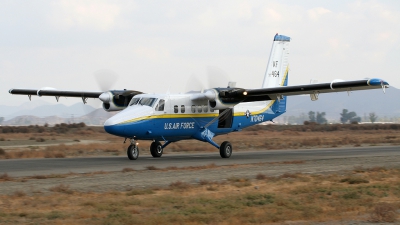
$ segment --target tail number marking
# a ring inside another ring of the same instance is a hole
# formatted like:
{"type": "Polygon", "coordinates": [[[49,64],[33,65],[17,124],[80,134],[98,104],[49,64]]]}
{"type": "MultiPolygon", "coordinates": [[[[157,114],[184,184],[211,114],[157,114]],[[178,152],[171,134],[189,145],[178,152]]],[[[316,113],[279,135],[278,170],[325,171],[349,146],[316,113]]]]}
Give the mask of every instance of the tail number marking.
{"type": "Polygon", "coordinates": [[[264,115],[253,115],[255,116],[251,116],[251,122],[263,122],[264,120],[264,115]]]}
{"type": "Polygon", "coordinates": [[[268,74],[272,77],[279,77],[279,71],[272,71],[271,74],[268,74]]]}

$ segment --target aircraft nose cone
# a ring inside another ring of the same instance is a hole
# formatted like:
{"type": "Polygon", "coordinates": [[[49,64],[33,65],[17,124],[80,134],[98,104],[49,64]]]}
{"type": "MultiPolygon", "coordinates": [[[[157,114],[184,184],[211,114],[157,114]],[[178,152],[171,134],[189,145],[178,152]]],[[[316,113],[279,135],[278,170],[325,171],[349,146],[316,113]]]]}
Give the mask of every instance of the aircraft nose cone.
{"type": "Polygon", "coordinates": [[[106,132],[113,135],[125,137],[125,126],[123,125],[118,124],[113,117],[112,117],[107,120],[106,120],[104,124],[104,128],[106,132]]]}
{"type": "Polygon", "coordinates": [[[104,128],[106,132],[113,135],[125,137],[125,126],[119,125],[110,125],[106,126],[105,124],[104,128]]]}

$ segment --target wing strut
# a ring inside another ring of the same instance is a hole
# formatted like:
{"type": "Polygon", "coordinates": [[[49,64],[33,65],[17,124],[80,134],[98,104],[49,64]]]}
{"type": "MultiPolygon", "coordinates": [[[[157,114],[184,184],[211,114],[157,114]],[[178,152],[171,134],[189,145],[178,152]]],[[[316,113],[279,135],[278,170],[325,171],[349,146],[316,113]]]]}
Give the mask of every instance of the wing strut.
{"type": "Polygon", "coordinates": [[[381,80],[381,84],[384,95],[385,93],[386,85],[385,85],[383,80],[381,80]]]}
{"type": "Polygon", "coordinates": [[[87,103],[87,99],[89,98],[82,96],[82,100],[85,105],[87,103]]]}

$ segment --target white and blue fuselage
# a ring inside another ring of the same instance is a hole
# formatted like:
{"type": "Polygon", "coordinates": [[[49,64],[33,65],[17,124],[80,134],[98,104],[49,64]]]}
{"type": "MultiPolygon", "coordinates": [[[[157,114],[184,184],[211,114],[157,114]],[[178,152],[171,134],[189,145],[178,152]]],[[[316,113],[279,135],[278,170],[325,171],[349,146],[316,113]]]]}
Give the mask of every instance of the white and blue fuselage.
{"type": "Polygon", "coordinates": [[[240,130],[247,127],[273,119],[286,111],[286,97],[278,101],[276,100],[258,102],[240,103],[233,107],[231,111],[222,116],[219,116],[222,110],[212,110],[207,101],[191,101],[191,94],[143,94],[135,96],[128,107],[106,121],[104,125],[106,131],[111,134],[123,137],[144,140],[169,141],[173,142],[186,139],[197,139],[203,141],[207,141],[202,138],[201,134],[205,127],[216,136],[240,130]],[[142,99],[146,100],[146,104],[141,104],[142,99]],[[165,107],[159,107],[162,103],[165,107]]]}

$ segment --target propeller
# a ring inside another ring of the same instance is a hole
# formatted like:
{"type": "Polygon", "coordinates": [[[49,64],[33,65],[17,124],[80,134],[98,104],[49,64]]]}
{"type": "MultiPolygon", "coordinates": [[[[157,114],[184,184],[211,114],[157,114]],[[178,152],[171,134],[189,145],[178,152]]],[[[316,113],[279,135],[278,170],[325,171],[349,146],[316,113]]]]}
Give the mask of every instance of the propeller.
{"type": "MultiPolygon", "coordinates": [[[[106,92],[112,89],[112,87],[116,82],[118,78],[118,77],[117,73],[111,70],[107,69],[102,69],[94,72],[93,75],[100,90],[104,92],[106,92]]],[[[102,108],[103,102],[101,98],[99,96],[100,103],[96,100],[88,102],[88,104],[95,108],[96,108],[96,110],[92,115],[93,119],[96,120],[100,115],[104,113],[103,110],[98,110],[102,108]]],[[[111,113],[110,116],[112,115],[111,113]]]]}
{"type": "Polygon", "coordinates": [[[227,87],[229,80],[227,73],[223,71],[223,70],[217,67],[213,66],[208,66],[207,69],[208,87],[208,88],[227,87]]]}
{"type": "Polygon", "coordinates": [[[101,91],[105,92],[110,90],[117,80],[118,76],[116,73],[110,70],[104,69],[94,72],[94,74],[95,78],[99,87],[101,91]]]}
{"type": "Polygon", "coordinates": [[[229,81],[227,73],[225,72],[221,69],[215,66],[208,66],[206,70],[207,72],[207,85],[203,85],[205,84],[197,78],[195,74],[193,74],[188,78],[185,91],[189,92],[192,91],[202,91],[208,89],[222,87],[227,87],[229,81]]]}

